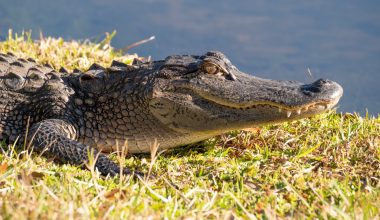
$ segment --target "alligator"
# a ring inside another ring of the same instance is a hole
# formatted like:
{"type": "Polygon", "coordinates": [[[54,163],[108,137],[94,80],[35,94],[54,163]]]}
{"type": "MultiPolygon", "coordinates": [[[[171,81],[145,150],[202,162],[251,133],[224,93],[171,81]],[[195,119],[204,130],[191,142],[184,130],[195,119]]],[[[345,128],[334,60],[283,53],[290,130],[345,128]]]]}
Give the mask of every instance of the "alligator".
{"type": "Polygon", "coordinates": [[[222,52],[211,51],[201,55],[179,55],[169,56],[164,60],[144,62],[136,60],[130,65],[115,61],[107,68],[94,64],[85,72],[76,71],[69,73],[62,68],[58,72],[47,64],[41,65],[31,58],[27,59],[18,58],[10,53],[0,53],[0,139],[10,143],[18,141],[31,150],[59,162],[82,166],[92,159],[95,167],[101,175],[142,174],[128,167],[121,167],[108,157],[108,153],[119,151],[123,147],[127,148],[128,153],[148,153],[155,142],[160,150],[188,145],[229,131],[309,117],[330,109],[337,104],[344,91],[338,83],[325,79],[306,84],[294,81],[281,81],[259,78],[239,71],[222,52]]]}

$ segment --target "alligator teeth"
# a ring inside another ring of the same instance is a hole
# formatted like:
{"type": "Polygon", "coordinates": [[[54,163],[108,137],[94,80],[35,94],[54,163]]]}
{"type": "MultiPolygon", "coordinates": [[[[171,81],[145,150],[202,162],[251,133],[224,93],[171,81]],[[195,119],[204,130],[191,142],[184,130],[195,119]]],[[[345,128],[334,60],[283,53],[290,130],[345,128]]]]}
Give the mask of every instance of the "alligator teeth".
{"type": "Polygon", "coordinates": [[[304,107],[304,111],[307,111],[309,108],[309,106],[305,106],[307,107],[304,107]]]}
{"type": "Polygon", "coordinates": [[[289,118],[291,116],[292,112],[290,111],[285,112],[287,113],[287,117],[289,118]]]}
{"type": "Polygon", "coordinates": [[[297,109],[296,112],[299,116],[301,113],[301,109],[297,109]]]}
{"type": "Polygon", "coordinates": [[[278,108],[278,112],[281,113],[282,111],[282,109],[280,108],[278,108]]]}

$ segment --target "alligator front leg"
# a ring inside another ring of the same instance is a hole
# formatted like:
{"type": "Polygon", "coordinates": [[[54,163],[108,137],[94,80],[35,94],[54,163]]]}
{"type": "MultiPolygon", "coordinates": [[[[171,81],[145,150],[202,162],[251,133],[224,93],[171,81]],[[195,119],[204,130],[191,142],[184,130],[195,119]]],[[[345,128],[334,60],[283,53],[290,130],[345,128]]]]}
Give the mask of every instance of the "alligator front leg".
{"type": "MultiPolygon", "coordinates": [[[[50,119],[39,122],[33,125],[28,132],[27,145],[29,147],[34,151],[40,153],[42,152],[44,156],[55,159],[63,163],[67,163],[75,165],[83,165],[89,161],[89,155],[93,155],[97,159],[95,163],[95,168],[103,175],[109,175],[114,176],[120,174],[120,168],[118,165],[103,154],[99,153],[96,149],[78,142],[74,140],[77,132],[74,126],[64,120],[54,119],[50,119]]],[[[129,168],[123,168],[123,174],[129,174],[142,175],[141,173],[133,172],[129,168]]]]}

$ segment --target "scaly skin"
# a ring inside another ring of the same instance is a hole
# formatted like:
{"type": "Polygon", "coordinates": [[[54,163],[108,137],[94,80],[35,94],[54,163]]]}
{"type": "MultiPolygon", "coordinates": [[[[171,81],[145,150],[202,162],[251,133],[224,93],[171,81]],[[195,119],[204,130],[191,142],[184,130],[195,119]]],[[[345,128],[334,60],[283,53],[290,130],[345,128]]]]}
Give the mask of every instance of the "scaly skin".
{"type": "MultiPolygon", "coordinates": [[[[99,151],[103,153],[114,152],[126,143],[129,153],[138,153],[149,152],[151,145],[157,141],[160,149],[172,148],[196,142],[232,130],[297,119],[317,114],[333,107],[342,95],[343,90],[337,83],[322,79],[310,84],[303,84],[292,81],[277,81],[258,78],[241,72],[220,52],[209,52],[202,56],[169,56],[164,60],[127,66],[121,63],[115,62],[108,69],[95,64],[87,71],[82,73],[60,74],[48,66],[37,65],[33,60],[18,59],[11,54],[0,54],[0,138],[12,143],[19,137],[27,142],[31,149],[61,162],[79,165],[87,162],[89,155],[97,155],[99,151]]],[[[94,166],[104,175],[117,175],[120,171],[120,167],[104,155],[100,154],[94,166]]],[[[124,173],[133,173],[127,168],[123,168],[124,173]]]]}

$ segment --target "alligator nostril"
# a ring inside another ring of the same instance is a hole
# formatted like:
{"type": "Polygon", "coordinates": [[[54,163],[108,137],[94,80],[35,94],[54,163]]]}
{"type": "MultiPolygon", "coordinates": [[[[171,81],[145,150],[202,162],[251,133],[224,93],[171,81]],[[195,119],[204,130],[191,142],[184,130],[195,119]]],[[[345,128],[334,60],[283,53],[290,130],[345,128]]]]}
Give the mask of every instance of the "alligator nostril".
{"type": "Polygon", "coordinates": [[[325,84],[330,84],[331,81],[327,79],[319,79],[312,84],[314,84],[320,86],[327,85],[325,84]]]}
{"type": "Polygon", "coordinates": [[[329,87],[333,82],[327,79],[319,79],[314,82],[310,84],[308,84],[301,86],[301,91],[306,95],[310,96],[314,93],[320,93],[321,91],[326,89],[326,87],[329,87]]]}
{"type": "Polygon", "coordinates": [[[325,82],[325,80],[321,79],[318,80],[310,84],[308,84],[301,86],[301,91],[306,95],[310,96],[314,93],[320,93],[322,87],[325,82]]]}

